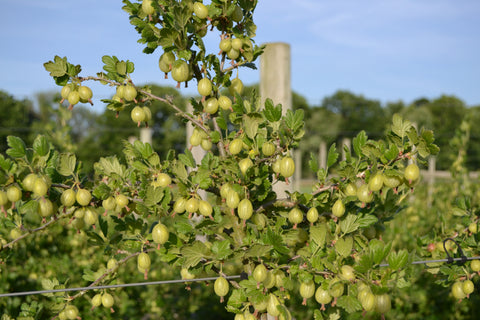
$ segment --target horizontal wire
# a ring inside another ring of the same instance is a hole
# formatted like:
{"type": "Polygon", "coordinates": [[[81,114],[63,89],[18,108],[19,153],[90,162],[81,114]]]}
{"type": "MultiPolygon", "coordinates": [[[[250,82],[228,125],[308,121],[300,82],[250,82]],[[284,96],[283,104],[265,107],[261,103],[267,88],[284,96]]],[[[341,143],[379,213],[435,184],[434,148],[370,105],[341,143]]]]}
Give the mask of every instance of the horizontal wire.
{"type": "MultiPolygon", "coordinates": [[[[220,277],[206,277],[208,278],[184,279],[167,280],[133,283],[120,284],[112,285],[92,286],[71,288],[57,289],[45,290],[31,291],[8,293],[0,294],[0,298],[7,297],[11,297],[31,295],[45,294],[62,292],[83,291],[105,289],[122,288],[126,287],[145,286],[153,285],[172,284],[190,282],[199,282],[214,281],[220,277]]],[[[475,257],[456,258],[416,261],[411,262],[412,265],[420,264],[452,262],[462,262],[472,260],[480,260],[480,256],[475,257]]],[[[225,276],[224,278],[229,280],[242,278],[242,275],[235,275],[231,276],[225,276]]],[[[390,264],[379,264],[378,267],[388,267],[390,264]]]]}
{"type": "MultiPolygon", "coordinates": [[[[126,287],[145,286],[154,285],[171,284],[189,282],[198,282],[211,281],[215,280],[220,277],[206,277],[208,278],[189,279],[191,280],[183,279],[169,280],[131,283],[111,285],[93,286],[70,288],[59,289],[43,290],[33,291],[19,292],[0,294],[0,298],[5,297],[9,297],[44,294],[63,292],[82,291],[104,289],[121,288],[126,287]]],[[[241,275],[235,275],[233,276],[229,276],[223,277],[226,279],[237,279],[241,277],[241,275]]]]}

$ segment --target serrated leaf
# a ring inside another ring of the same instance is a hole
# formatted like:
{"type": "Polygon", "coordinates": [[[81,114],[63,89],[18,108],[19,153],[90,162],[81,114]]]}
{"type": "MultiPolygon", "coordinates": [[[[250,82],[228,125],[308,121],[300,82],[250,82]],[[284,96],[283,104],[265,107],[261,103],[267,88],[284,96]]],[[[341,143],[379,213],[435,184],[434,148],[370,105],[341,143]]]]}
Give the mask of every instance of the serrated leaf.
{"type": "Polygon", "coordinates": [[[256,118],[248,116],[249,115],[244,115],[243,118],[243,126],[248,137],[253,140],[255,137],[257,133],[260,120],[256,118]]]}
{"type": "Polygon", "coordinates": [[[230,243],[227,239],[222,241],[217,241],[213,243],[211,248],[212,252],[216,255],[216,259],[221,260],[223,260],[227,258],[233,252],[230,247],[230,243]]]}
{"type": "Polygon", "coordinates": [[[378,218],[376,216],[372,215],[366,215],[362,217],[357,219],[356,223],[357,223],[359,228],[365,228],[376,223],[378,220],[378,218]]]}
{"type": "Polygon", "coordinates": [[[330,167],[334,164],[335,164],[339,156],[338,152],[336,150],[336,145],[334,142],[329,149],[327,159],[327,166],[330,167]]]}
{"type": "Polygon", "coordinates": [[[58,173],[59,173],[64,176],[69,176],[73,175],[75,170],[76,164],[76,158],[75,154],[67,153],[63,153],[61,154],[60,154],[56,169],[58,173]]]}
{"type": "Polygon", "coordinates": [[[64,76],[67,72],[67,57],[61,58],[59,56],[55,56],[53,61],[49,61],[45,63],[44,64],[44,68],[48,71],[50,72],[50,76],[55,77],[60,77],[64,76]]]}
{"type": "Polygon", "coordinates": [[[365,145],[368,139],[366,134],[365,131],[360,131],[354,139],[353,137],[353,147],[356,155],[359,157],[362,155],[362,149],[365,145]]]}
{"type": "Polygon", "coordinates": [[[348,214],[345,218],[341,220],[339,224],[341,229],[344,234],[347,234],[355,231],[359,228],[359,224],[356,222],[357,218],[357,216],[352,214],[348,214]]]}
{"type": "Polygon", "coordinates": [[[323,248],[324,244],[325,244],[327,232],[327,228],[325,224],[321,224],[314,226],[310,227],[310,240],[316,243],[318,247],[323,248]]]}
{"type": "Polygon", "coordinates": [[[392,269],[396,270],[405,267],[408,261],[408,252],[405,250],[401,250],[397,252],[391,252],[388,258],[389,267],[392,269]]]}
{"type": "Polygon", "coordinates": [[[111,194],[111,190],[106,183],[101,183],[93,190],[92,194],[95,198],[103,200],[107,198],[111,194]]]}
{"type": "Polygon", "coordinates": [[[399,151],[396,145],[394,144],[393,143],[390,147],[384,154],[387,160],[390,161],[395,159],[398,157],[399,151]]]}
{"type": "Polygon", "coordinates": [[[203,243],[199,241],[195,241],[192,245],[188,246],[183,246],[180,251],[185,260],[183,264],[183,267],[188,269],[194,267],[204,259],[211,257],[210,251],[203,243]]]}
{"type": "Polygon", "coordinates": [[[34,200],[30,200],[22,205],[20,208],[18,208],[19,213],[23,215],[27,213],[36,213],[38,210],[38,201],[34,200]]]}
{"type": "Polygon", "coordinates": [[[156,188],[152,186],[149,186],[146,191],[144,202],[145,206],[153,206],[157,204],[162,200],[164,196],[164,192],[163,188],[156,188]]]}
{"type": "Polygon", "coordinates": [[[319,166],[317,157],[312,151],[310,154],[309,166],[310,168],[313,172],[317,172],[319,170],[319,166]]]}
{"type": "Polygon", "coordinates": [[[354,297],[347,295],[342,295],[344,296],[340,296],[337,300],[337,305],[342,308],[348,313],[350,314],[359,311],[363,310],[362,309],[361,303],[354,297]]]}
{"type": "Polygon", "coordinates": [[[291,111],[293,110],[287,110],[287,112],[285,118],[285,122],[286,126],[294,132],[295,132],[303,127],[304,123],[303,118],[304,120],[304,113],[303,109],[298,109],[294,112],[291,111]]]}
{"type": "Polygon", "coordinates": [[[193,159],[193,155],[190,150],[186,149],[185,149],[184,153],[178,155],[179,160],[187,167],[194,168],[196,167],[196,163],[194,157],[193,159]]]}
{"type": "Polygon", "coordinates": [[[401,138],[405,137],[412,126],[411,122],[407,120],[405,120],[398,114],[394,114],[392,120],[393,124],[392,125],[392,130],[395,134],[401,138]]]}
{"type": "Polygon", "coordinates": [[[104,236],[104,237],[108,237],[108,221],[101,216],[103,215],[98,215],[98,225],[100,226],[100,230],[101,230],[104,236]]]}
{"type": "Polygon", "coordinates": [[[125,169],[125,167],[121,165],[116,156],[111,156],[113,157],[104,158],[102,157],[99,162],[95,164],[96,168],[100,170],[106,175],[111,175],[113,172],[121,177],[123,177],[125,169]]]}
{"type": "Polygon", "coordinates": [[[353,238],[350,236],[346,236],[348,237],[340,238],[338,239],[335,244],[335,249],[338,254],[343,257],[347,257],[350,255],[353,248],[353,238]]]}
{"type": "Polygon", "coordinates": [[[49,144],[47,140],[43,135],[40,135],[36,137],[33,143],[33,148],[36,153],[41,156],[45,156],[48,154],[49,150],[49,144]]]}
{"type": "Polygon", "coordinates": [[[5,152],[10,156],[14,158],[20,158],[26,155],[26,148],[25,144],[22,139],[19,138],[14,136],[7,136],[7,143],[10,148],[5,152]]]}
{"type": "Polygon", "coordinates": [[[273,246],[271,245],[253,244],[245,253],[245,258],[252,257],[260,258],[265,256],[268,255],[273,248],[273,246]]]}
{"type": "Polygon", "coordinates": [[[126,62],[122,60],[117,63],[116,64],[116,69],[117,73],[123,76],[126,75],[127,67],[127,66],[126,62]]]}
{"type": "Polygon", "coordinates": [[[265,108],[263,112],[264,115],[267,120],[271,122],[276,122],[280,120],[282,115],[282,108],[280,104],[276,106],[273,105],[273,101],[269,98],[268,97],[265,101],[265,108]]]}

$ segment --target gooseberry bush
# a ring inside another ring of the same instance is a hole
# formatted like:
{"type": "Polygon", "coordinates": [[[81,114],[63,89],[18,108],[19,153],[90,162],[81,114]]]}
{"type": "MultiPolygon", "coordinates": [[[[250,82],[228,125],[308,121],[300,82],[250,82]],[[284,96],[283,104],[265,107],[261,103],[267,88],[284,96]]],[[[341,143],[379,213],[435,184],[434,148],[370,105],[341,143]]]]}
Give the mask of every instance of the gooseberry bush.
{"type": "MultiPolygon", "coordinates": [[[[388,314],[397,290],[410,286],[413,277],[410,262],[427,257],[439,246],[418,252],[411,248],[393,248],[392,243],[381,239],[389,222],[406,207],[419,182],[419,168],[430,155],[438,152],[432,131],[418,129],[397,114],[383,140],[371,141],[363,131],[353,139],[353,149],[344,148],[345,159],[340,160],[335,144],[329,148],[327,168],[320,168],[313,154],[309,165],[318,179],[308,192],[289,192],[287,198],[279,198],[273,190],[274,184],[291,181],[296,165],[291,155],[304,135],[302,110],[291,111],[255,95],[245,97],[240,76],[243,68],[253,68],[263,49],[254,43],[256,27],[252,19],[257,0],[213,0],[207,5],[200,1],[146,0],[139,2],[124,0],[124,8],[140,37],[145,53],[158,55],[159,78],[180,88],[182,84],[197,86],[199,98],[191,98],[192,112],[187,112],[176,106],[170,97],[155,96],[133,76],[135,63],[112,56],[102,56],[103,70],[94,75],[81,76],[81,67],[58,56],[44,64],[73,113],[77,103],[91,102],[93,94],[86,84],[93,80],[112,88],[112,98],[102,100],[113,113],[130,112],[133,126],[147,126],[152,117],[149,105],[156,100],[167,103],[185,122],[194,125],[189,147],[181,154],[170,153],[162,160],[149,143],[125,142],[123,154],[98,159],[93,175],[85,175],[75,154],[58,152],[44,136],[38,136],[31,147],[15,136],[8,136],[9,149],[0,158],[1,177],[2,245],[1,258],[6,270],[20,243],[59,226],[70,234],[87,237],[89,246],[96,252],[102,252],[103,261],[90,261],[82,277],[92,286],[114,284],[132,263],[144,279],[152,279],[157,270],[170,267],[185,281],[204,276],[218,276],[211,287],[207,287],[236,319],[256,319],[268,314],[279,319],[292,319],[292,310],[307,308],[316,319],[341,317],[350,314],[388,314]],[[207,151],[199,163],[195,161],[191,148],[201,148],[207,151]],[[217,37],[218,48],[207,48],[203,38],[207,36],[217,37]],[[228,276],[242,274],[242,279],[228,280],[228,276]],[[93,271],[92,265],[102,265],[93,271]]],[[[58,319],[75,319],[81,315],[76,305],[81,298],[89,300],[94,311],[103,308],[115,312],[115,290],[85,291],[73,295],[53,294],[47,312],[58,319]]],[[[444,286],[451,286],[455,299],[463,299],[473,292],[472,277],[480,268],[476,262],[471,267],[445,266],[436,272],[447,276],[444,286]]],[[[68,287],[67,281],[59,284],[54,275],[45,275],[42,284],[45,289],[68,287]]],[[[468,216],[470,235],[476,234],[476,219],[471,209],[468,216]]],[[[477,246],[472,237],[461,240],[462,248],[477,246]]],[[[81,251],[89,260],[98,257],[90,251],[81,251]]]]}

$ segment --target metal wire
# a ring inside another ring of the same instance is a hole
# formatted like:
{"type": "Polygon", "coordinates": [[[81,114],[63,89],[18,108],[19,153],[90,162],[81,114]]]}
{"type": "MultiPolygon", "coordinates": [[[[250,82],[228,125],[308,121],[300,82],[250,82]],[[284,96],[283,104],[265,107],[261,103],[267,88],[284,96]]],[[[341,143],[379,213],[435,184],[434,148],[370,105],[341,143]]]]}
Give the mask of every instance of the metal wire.
{"type": "MultiPolygon", "coordinates": [[[[5,297],[9,297],[44,294],[62,292],[83,291],[101,289],[107,289],[129,287],[154,285],[171,284],[189,282],[200,282],[211,281],[215,280],[220,277],[208,277],[206,278],[201,278],[188,280],[182,279],[170,280],[156,281],[133,283],[119,284],[113,285],[93,286],[83,287],[69,288],[59,289],[43,290],[33,291],[19,292],[0,294],[0,298],[5,297]]],[[[241,275],[236,275],[232,276],[227,276],[223,278],[230,279],[236,279],[241,278],[241,275]]]]}
{"type": "MultiPolygon", "coordinates": [[[[0,294],[0,298],[7,297],[12,297],[32,295],[55,293],[62,292],[83,291],[103,289],[108,289],[129,287],[154,285],[171,284],[190,282],[200,282],[213,281],[220,277],[205,277],[207,278],[185,279],[181,279],[156,281],[110,285],[93,286],[59,289],[43,290],[33,291],[17,292],[0,294]]],[[[417,261],[410,262],[412,265],[434,263],[444,263],[463,262],[471,260],[480,260],[480,256],[472,257],[452,258],[417,261]]],[[[231,276],[225,276],[224,279],[238,279],[244,277],[241,275],[235,275],[231,276]]],[[[388,264],[379,264],[378,267],[387,267],[390,265],[388,264]]]]}

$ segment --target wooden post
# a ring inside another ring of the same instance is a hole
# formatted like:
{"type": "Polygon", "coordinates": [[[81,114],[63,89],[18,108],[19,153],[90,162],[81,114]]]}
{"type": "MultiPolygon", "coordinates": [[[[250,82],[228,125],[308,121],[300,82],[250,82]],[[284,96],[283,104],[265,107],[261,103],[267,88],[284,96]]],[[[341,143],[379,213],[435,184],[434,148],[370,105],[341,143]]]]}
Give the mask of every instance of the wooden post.
{"type": "MultiPolygon", "coordinates": [[[[292,108],[291,73],[291,63],[290,48],[289,44],[280,42],[276,43],[267,43],[260,60],[260,95],[263,103],[268,98],[272,99],[274,104],[282,104],[282,111],[284,115],[287,110],[292,108]]],[[[281,182],[276,182],[273,189],[276,193],[278,198],[283,198],[287,197],[286,191],[293,192],[292,181],[288,184],[281,182]]],[[[296,170],[300,170],[301,163],[296,163],[296,170]]]]}

